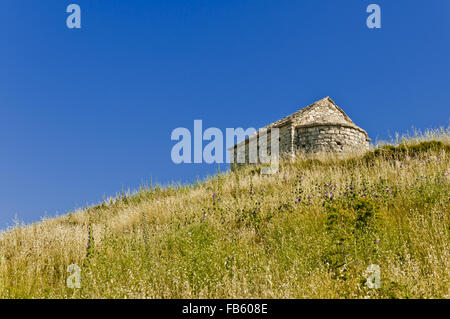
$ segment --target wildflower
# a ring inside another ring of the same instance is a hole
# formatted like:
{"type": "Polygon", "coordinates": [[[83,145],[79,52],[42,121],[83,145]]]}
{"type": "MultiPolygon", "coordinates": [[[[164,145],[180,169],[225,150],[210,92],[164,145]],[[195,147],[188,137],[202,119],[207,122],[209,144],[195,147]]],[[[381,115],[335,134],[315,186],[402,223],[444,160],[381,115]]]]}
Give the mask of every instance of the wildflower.
{"type": "Polygon", "coordinates": [[[213,203],[215,201],[216,197],[216,193],[213,193],[212,198],[213,196],[213,203]]]}
{"type": "Polygon", "coordinates": [[[90,257],[88,256],[92,255],[94,247],[94,239],[92,231],[92,229],[91,225],[89,225],[88,230],[88,236],[87,249],[86,257],[90,257]]]}
{"type": "Polygon", "coordinates": [[[380,241],[380,240],[378,237],[375,242],[376,245],[378,245],[380,241]]]}
{"type": "Polygon", "coordinates": [[[89,228],[88,236],[87,249],[90,249],[91,247],[91,231],[89,228]]]}
{"type": "Polygon", "coordinates": [[[250,192],[250,193],[252,196],[255,192],[253,188],[252,188],[250,192]]]}

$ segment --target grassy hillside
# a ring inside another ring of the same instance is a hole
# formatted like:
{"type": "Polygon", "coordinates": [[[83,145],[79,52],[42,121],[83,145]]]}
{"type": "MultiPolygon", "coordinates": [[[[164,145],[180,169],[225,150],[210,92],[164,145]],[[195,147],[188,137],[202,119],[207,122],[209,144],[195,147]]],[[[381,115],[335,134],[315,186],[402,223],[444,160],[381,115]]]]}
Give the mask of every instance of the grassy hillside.
{"type": "Polygon", "coordinates": [[[2,234],[0,240],[0,298],[251,298],[449,298],[450,294],[450,137],[448,129],[431,135],[405,139],[397,146],[381,146],[364,155],[346,159],[330,158],[308,159],[299,157],[293,162],[282,163],[279,174],[268,176],[260,175],[258,168],[247,168],[218,175],[204,182],[189,186],[144,189],[132,195],[119,196],[96,207],[26,226],[18,226],[2,234]],[[380,265],[381,273],[381,289],[370,289],[366,284],[366,268],[372,264],[380,265]],[[80,289],[67,289],[68,267],[71,263],[79,265],[82,272],[80,289]]]}

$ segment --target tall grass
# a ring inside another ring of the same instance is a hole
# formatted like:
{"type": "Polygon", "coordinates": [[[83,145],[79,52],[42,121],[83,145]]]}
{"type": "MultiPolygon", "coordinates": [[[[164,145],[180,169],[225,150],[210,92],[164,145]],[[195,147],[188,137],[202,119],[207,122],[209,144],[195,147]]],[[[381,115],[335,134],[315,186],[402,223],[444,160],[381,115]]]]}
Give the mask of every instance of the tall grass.
{"type": "Polygon", "coordinates": [[[366,154],[343,159],[338,157],[302,158],[281,163],[280,172],[274,175],[260,175],[258,167],[245,167],[234,172],[225,172],[193,186],[142,189],[134,194],[121,196],[85,210],[26,226],[17,226],[2,234],[0,240],[0,297],[5,298],[449,298],[450,232],[450,167],[449,162],[450,146],[448,129],[399,139],[397,146],[382,144],[366,154]],[[366,268],[373,263],[381,268],[381,288],[373,289],[366,285],[366,268]],[[81,289],[69,289],[66,284],[70,263],[81,266],[81,289]]]}

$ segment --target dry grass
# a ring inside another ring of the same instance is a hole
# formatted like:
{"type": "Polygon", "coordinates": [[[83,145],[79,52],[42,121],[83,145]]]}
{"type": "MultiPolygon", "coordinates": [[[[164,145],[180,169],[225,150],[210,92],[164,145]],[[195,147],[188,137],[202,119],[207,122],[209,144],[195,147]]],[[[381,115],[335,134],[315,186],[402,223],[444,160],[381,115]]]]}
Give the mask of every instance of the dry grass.
{"type": "Polygon", "coordinates": [[[258,174],[259,168],[248,167],[234,172],[228,172],[191,186],[145,189],[130,196],[121,196],[89,209],[27,226],[18,226],[2,234],[0,240],[0,297],[5,298],[409,298],[449,298],[450,230],[450,196],[449,133],[447,129],[400,139],[401,145],[396,148],[380,145],[368,154],[345,159],[335,158],[310,159],[298,157],[295,161],[282,163],[279,174],[265,176],[258,174]],[[366,286],[365,270],[371,263],[381,266],[381,289],[371,289],[366,286]],[[70,289],[66,287],[67,266],[75,263],[82,268],[81,289],[70,289]],[[93,230],[88,248],[89,229],[93,230]]]}

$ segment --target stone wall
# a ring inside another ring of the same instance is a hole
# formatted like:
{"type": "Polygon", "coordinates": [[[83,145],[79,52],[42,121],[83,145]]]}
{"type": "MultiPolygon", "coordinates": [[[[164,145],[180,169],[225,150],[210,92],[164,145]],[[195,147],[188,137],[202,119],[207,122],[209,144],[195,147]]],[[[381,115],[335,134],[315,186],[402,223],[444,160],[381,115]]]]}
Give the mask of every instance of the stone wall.
{"type": "Polygon", "coordinates": [[[294,151],[293,145],[294,137],[294,129],[291,123],[290,123],[278,128],[279,130],[279,153],[281,157],[286,156],[290,154],[294,151]]]}
{"type": "MultiPolygon", "coordinates": [[[[369,139],[364,131],[353,126],[339,123],[334,124],[318,124],[295,127],[289,124],[279,128],[279,150],[280,158],[288,158],[294,154],[300,152],[306,153],[329,152],[337,152],[366,151],[369,147],[369,139]]],[[[234,161],[238,167],[246,163],[250,163],[250,158],[256,159],[256,163],[260,163],[259,154],[259,145],[254,142],[259,141],[259,137],[254,137],[246,141],[244,153],[245,159],[245,163],[238,163],[237,156],[240,148],[235,148],[234,157],[234,161]],[[251,142],[258,146],[250,148],[251,142]]],[[[268,130],[267,137],[267,153],[270,157],[271,141],[271,134],[268,130]]]]}
{"type": "MultiPolygon", "coordinates": [[[[242,146],[242,144],[234,148],[234,153],[232,158],[234,159],[233,163],[237,163],[238,166],[244,164],[244,163],[238,163],[238,154],[243,153],[245,157],[245,163],[249,163],[250,163],[250,159],[256,159],[256,163],[260,163],[259,153],[260,145],[260,135],[254,136],[246,140],[245,145],[245,150],[242,146]]],[[[284,157],[289,154],[292,154],[295,149],[293,144],[294,138],[294,129],[291,124],[287,124],[282,127],[278,128],[279,132],[279,153],[280,157],[284,157]]],[[[267,142],[266,141],[267,149],[267,155],[270,156],[271,154],[271,129],[269,129],[266,134],[267,142]]]]}
{"type": "Polygon", "coordinates": [[[358,151],[364,151],[369,149],[369,140],[363,131],[353,127],[339,124],[331,125],[318,125],[300,126],[295,129],[294,142],[295,152],[315,153],[316,152],[335,152],[358,151]]]}

